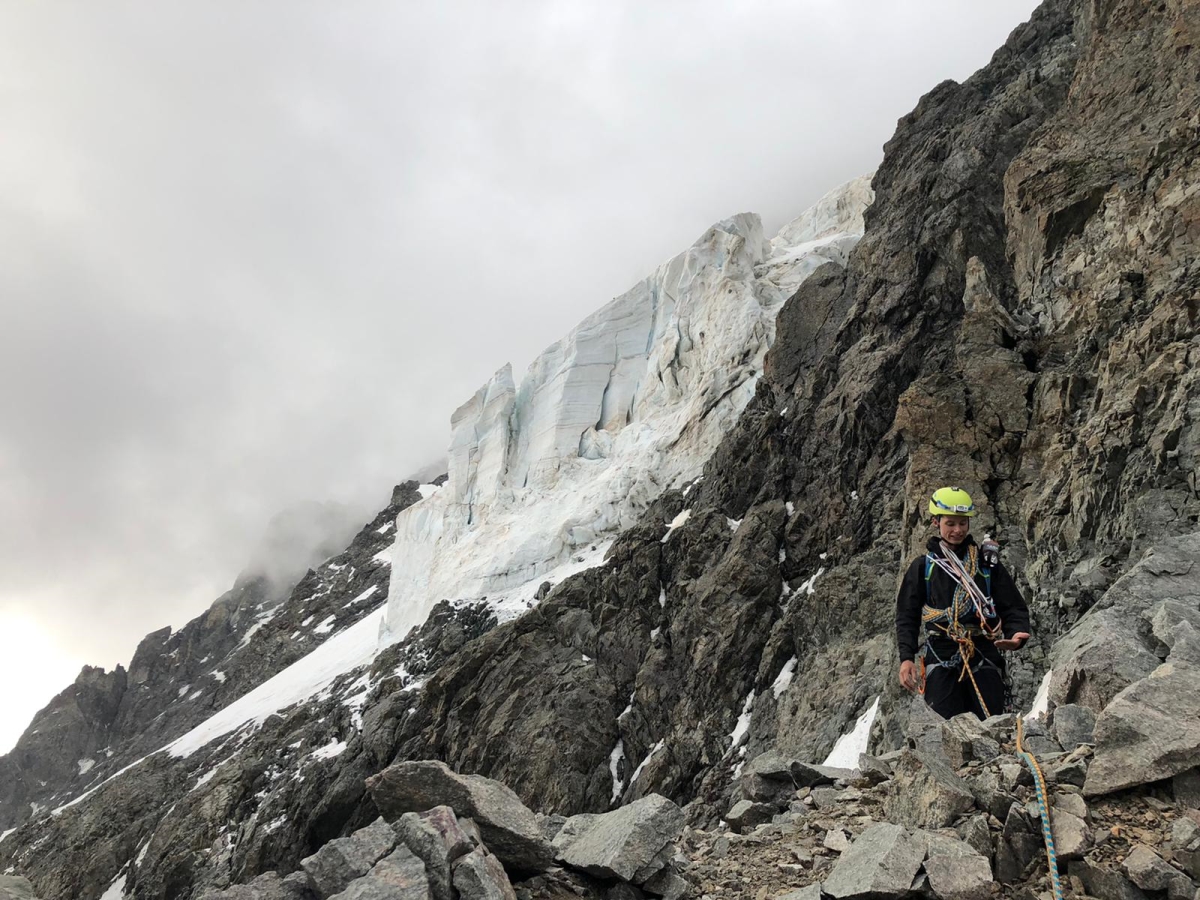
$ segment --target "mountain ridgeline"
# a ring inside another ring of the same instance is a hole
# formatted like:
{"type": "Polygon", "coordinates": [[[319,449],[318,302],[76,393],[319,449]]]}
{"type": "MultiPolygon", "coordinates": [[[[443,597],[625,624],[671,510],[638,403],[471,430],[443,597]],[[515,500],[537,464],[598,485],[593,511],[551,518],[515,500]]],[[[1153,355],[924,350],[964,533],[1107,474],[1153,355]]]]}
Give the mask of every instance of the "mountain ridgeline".
{"type": "MultiPolygon", "coordinates": [[[[657,793],[681,806],[690,830],[681,844],[708,883],[725,884],[709,834],[766,779],[781,777],[768,760],[820,762],[869,710],[871,752],[903,752],[886,772],[888,828],[933,827],[902,801],[931,727],[898,683],[893,618],[898,575],[928,537],[925,503],[933,486],[958,483],[977,499],[973,530],[994,535],[1032,608],[1034,639],[1010,661],[1016,706],[1027,710],[1042,685],[1056,728],[1060,782],[1089,798],[1152,798],[1151,813],[1181,823],[1160,884],[1090,836],[1076,856],[1080,889],[1100,898],[1196,897],[1200,801],[1200,426],[1200,6],[1193,0],[1046,0],[972,78],[935,86],[899,124],[869,185],[838,194],[808,225],[767,243],[751,217],[728,219],[619,303],[630,350],[604,343],[602,316],[546,358],[573,366],[572,348],[599,348],[617,359],[583,387],[546,369],[520,388],[503,371],[456,415],[471,431],[451,447],[450,483],[438,493],[409,482],[349,546],[282,595],[249,578],[180,632],[148,635],[127,671],[88,670],[35,719],[0,774],[0,871],[28,878],[40,898],[314,897],[312,883],[236,888],[270,872],[286,876],[335,839],[363,832],[386,810],[367,783],[394,764],[427,759],[502,782],[544,820],[629,807],[657,793]],[[470,571],[472,591],[454,595],[449,544],[426,540],[431,514],[463,546],[496,547],[517,528],[524,497],[540,520],[498,574],[470,571]],[[720,320],[719,307],[688,305],[682,287],[735,298],[754,325],[720,339],[685,333],[691,316],[720,320]],[[307,663],[327,674],[300,702],[231,712],[307,663]],[[604,526],[577,519],[583,506],[545,499],[590,472],[605,473],[595,501],[604,526]],[[389,636],[357,665],[334,665],[350,634],[389,636]],[[1068,752],[1067,710],[1094,720],[1093,751],[1068,752]],[[679,419],[676,460],[644,423],[660,413],[679,419]],[[412,632],[397,606],[434,584],[412,632]],[[524,409],[549,448],[518,432],[524,409]],[[701,376],[722,353],[735,377],[701,376]],[[795,255],[810,240],[826,241],[822,257],[795,255]],[[564,383],[562,403],[537,406],[564,383]],[[645,467],[624,477],[622,458],[645,467]],[[868,205],[856,220],[846,198],[868,205]]],[[[1010,740],[1000,732],[941,732],[954,765],[971,768],[976,818],[938,821],[985,849],[1006,892],[1030,891],[1036,858],[1015,853],[1040,838],[1009,805],[1004,769],[980,748],[1010,740]]],[[[569,896],[532,881],[517,885],[517,897],[569,896]]],[[[823,877],[811,854],[794,865],[807,885],[823,877]]],[[[818,857],[844,852],[830,825],[818,857]]]]}

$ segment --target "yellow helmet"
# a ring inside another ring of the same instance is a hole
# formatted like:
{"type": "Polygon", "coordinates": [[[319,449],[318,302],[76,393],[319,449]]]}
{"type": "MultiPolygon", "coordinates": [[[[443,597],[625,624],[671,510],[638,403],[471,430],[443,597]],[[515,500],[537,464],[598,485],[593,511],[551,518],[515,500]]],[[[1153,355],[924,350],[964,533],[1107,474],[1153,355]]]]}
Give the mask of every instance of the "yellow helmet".
{"type": "Polygon", "coordinates": [[[970,517],[975,516],[975,509],[970,495],[964,490],[958,487],[942,487],[934,492],[929,503],[929,511],[933,516],[950,515],[970,517]]]}

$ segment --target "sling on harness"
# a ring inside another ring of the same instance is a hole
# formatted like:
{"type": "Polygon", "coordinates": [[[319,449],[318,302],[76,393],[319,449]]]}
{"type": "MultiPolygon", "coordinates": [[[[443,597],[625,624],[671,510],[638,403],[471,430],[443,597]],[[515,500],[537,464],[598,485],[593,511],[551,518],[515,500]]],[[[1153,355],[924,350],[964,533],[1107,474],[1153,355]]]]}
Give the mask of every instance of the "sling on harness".
{"type": "Polygon", "coordinates": [[[964,563],[943,540],[940,545],[942,557],[929,552],[926,557],[926,604],[922,610],[922,621],[926,628],[927,638],[920,655],[920,692],[924,694],[926,670],[939,667],[960,668],[959,681],[969,678],[985,716],[991,715],[976,682],[975,673],[984,665],[995,665],[981,655],[976,659],[975,638],[982,637],[993,641],[1002,636],[1002,625],[991,596],[991,569],[980,567],[978,550],[975,545],[970,546],[964,563]],[[931,591],[930,582],[935,567],[942,569],[957,583],[950,604],[945,608],[930,607],[931,591]],[[933,648],[932,638],[935,628],[957,645],[956,653],[948,659],[942,660],[933,648]],[[982,575],[987,589],[982,591],[975,579],[976,574],[982,575]],[[971,612],[975,614],[978,624],[963,621],[971,612]],[[937,661],[931,665],[926,664],[926,656],[931,656],[937,661]]]}

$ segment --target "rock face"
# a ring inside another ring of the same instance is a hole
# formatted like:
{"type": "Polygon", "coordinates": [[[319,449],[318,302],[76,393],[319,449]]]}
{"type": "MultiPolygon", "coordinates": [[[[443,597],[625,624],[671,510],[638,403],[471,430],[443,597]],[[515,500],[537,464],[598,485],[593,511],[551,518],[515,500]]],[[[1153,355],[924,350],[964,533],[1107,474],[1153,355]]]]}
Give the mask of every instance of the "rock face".
{"type": "Polygon", "coordinates": [[[209,610],[173,634],[169,628],[150,633],[139,645],[128,669],[118,666],[112,673],[86,666],[71,687],[59,694],[33,721],[12,752],[0,758],[0,832],[28,818],[33,805],[44,812],[67,802],[138,759],[170,742],[321,644],[328,635],[378,608],[387,598],[388,566],[375,557],[395,540],[389,524],[401,510],[421,498],[415,481],[396,487],[390,503],[347,544],[341,515],[327,511],[293,512],[275,519],[255,557],[231,590],[216,601],[209,610]],[[305,574],[303,567],[289,580],[293,567],[280,568],[280,558],[322,563],[305,574]]]}
{"type": "MultiPolygon", "coordinates": [[[[1010,660],[1018,703],[1026,707],[1051,660],[1050,704],[1093,712],[1095,749],[1046,761],[1051,777],[1109,801],[1129,765],[1188,791],[1192,734],[1167,715],[1190,700],[1186,668],[1197,665],[1200,494],[1196,487],[1200,190],[1195,3],[1047,0],[974,77],[937,86],[898,125],[873,182],[864,235],[847,257],[835,251],[782,303],[795,282],[750,217],[732,219],[545,358],[526,392],[502,373],[457,415],[453,485],[401,514],[406,552],[434,561],[421,515],[482,516],[485,498],[554,482],[556,458],[616,474],[614,449],[638,435],[630,416],[641,399],[690,385],[677,400],[712,424],[677,435],[704,477],[684,486],[605,480],[601,515],[538,520],[536,548],[510,548],[522,594],[490,570],[489,597],[511,621],[461,595],[385,574],[394,510],[360,533],[355,554],[306,576],[282,606],[243,584],[187,635],[151,634],[125,674],[90,674],[61,701],[63,732],[0,761],[0,828],[21,822],[32,801],[54,807],[95,787],[87,800],[23,826],[0,842],[0,864],[28,875],[44,899],[100,895],[123,876],[137,900],[166,900],[249,886],[268,871],[295,873],[302,859],[372,823],[381,812],[363,782],[395,762],[428,759],[504,783],[533,811],[598,815],[656,794],[685,806],[691,824],[712,823],[733,804],[741,769],[765,753],[818,762],[880,697],[868,751],[906,748],[910,706],[896,685],[891,619],[897,570],[923,545],[929,487],[960,483],[977,499],[976,531],[994,533],[1034,610],[1034,641],[1010,660]],[[332,682],[327,692],[181,758],[158,753],[113,776],[319,641],[316,625],[341,626],[387,594],[394,633],[433,612],[409,639],[332,682]],[[750,357],[731,366],[682,326],[672,354],[665,287],[689,276],[715,298],[728,287],[737,304],[712,308],[723,328],[730,309],[748,312],[750,357]],[[75,754],[114,749],[84,777],[75,754]],[[1161,751],[1144,738],[1155,725],[1173,737],[1161,751]],[[649,356],[626,335],[663,338],[649,356]],[[714,263],[688,274],[687,260],[714,263]]],[[[885,782],[871,811],[964,830],[980,845],[991,814],[997,879],[1024,885],[1042,850],[1021,769],[988,757],[997,738],[932,725],[911,740],[931,760],[945,744],[965,769],[947,774],[914,753],[889,760],[893,787],[939,795],[933,819],[903,810],[885,782]]],[[[1092,896],[1140,891],[1105,855],[1114,837],[1070,862],[1092,896]]],[[[899,886],[920,840],[883,830],[866,843],[898,863],[870,871],[899,886]]],[[[820,784],[780,816],[819,816],[863,798],[820,784]]],[[[841,897],[860,889],[843,864],[866,835],[857,837],[831,873],[796,858],[806,886],[828,873],[841,897]]],[[[1029,740],[1045,756],[1081,734],[1056,727],[1029,740]]],[[[670,440],[647,451],[671,458],[670,440]]],[[[1195,846],[1177,857],[1195,869],[1195,846]]]]}

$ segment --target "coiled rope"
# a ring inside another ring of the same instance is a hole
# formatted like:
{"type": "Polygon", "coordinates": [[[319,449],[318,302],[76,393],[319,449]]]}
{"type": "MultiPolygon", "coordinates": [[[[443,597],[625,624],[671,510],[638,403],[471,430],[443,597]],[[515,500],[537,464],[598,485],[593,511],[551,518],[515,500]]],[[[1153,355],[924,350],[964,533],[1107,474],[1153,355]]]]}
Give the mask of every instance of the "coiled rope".
{"type": "Polygon", "coordinates": [[[1034,756],[1025,750],[1023,744],[1023,718],[1018,714],[1016,727],[1017,755],[1028,767],[1033,777],[1040,814],[1048,867],[1055,900],[1063,900],[1063,893],[1060,883],[1046,791],[1045,780],[1039,764],[1034,756]]]}
{"type": "MultiPolygon", "coordinates": [[[[942,557],[931,557],[933,563],[948,574],[957,583],[951,602],[946,609],[924,606],[922,620],[927,629],[936,628],[956,643],[962,664],[958,680],[969,679],[985,718],[991,715],[974,675],[972,664],[976,651],[974,636],[981,635],[993,641],[1002,636],[1002,624],[996,614],[993,600],[981,590],[975,580],[975,574],[979,571],[977,547],[973,545],[969,548],[967,561],[965,565],[944,541],[940,545],[942,557]],[[967,625],[959,620],[969,612],[974,612],[979,625],[967,625]],[[996,623],[989,626],[989,619],[996,623]]],[[[922,653],[920,672],[921,691],[924,692],[926,664],[922,653]]]]}

